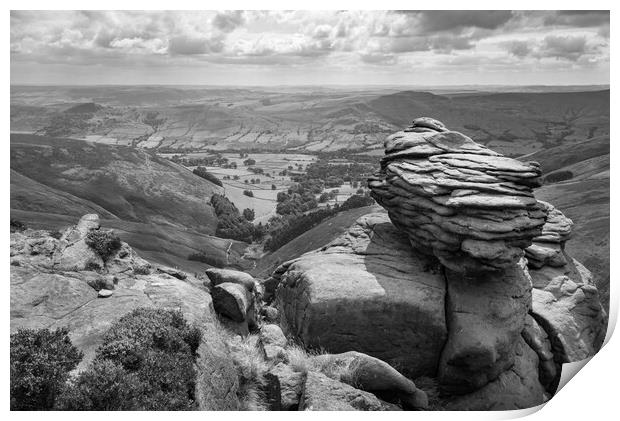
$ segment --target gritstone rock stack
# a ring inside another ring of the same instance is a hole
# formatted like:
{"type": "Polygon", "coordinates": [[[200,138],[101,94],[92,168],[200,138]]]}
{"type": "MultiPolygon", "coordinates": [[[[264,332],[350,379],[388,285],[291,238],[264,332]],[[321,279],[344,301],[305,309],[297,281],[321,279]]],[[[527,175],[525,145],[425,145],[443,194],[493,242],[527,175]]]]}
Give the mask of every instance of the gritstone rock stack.
{"type": "Polygon", "coordinates": [[[525,255],[527,258],[529,266],[537,269],[544,266],[559,267],[566,265],[567,262],[564,256],[563,251],[565,242],[570,239],[573,223],[571,219],[565,217],[563,213],[547,202],[538,201],[547,211],[547,219],[541,234],[533,239],[532,245],[525,249],[525,255]]]}
{"type": "Polygon", "coordinates": [[[525,163],[504,156],[478,144],[463,134],[449,130],[439,121],[425,117],[414,120],[412,126],[387,138],[385,142],[385,155],[381,162],[381,171],[369,179],[371,194],[388,212],[392,223],[408,234],[413,247],[420,252],[436,256],[444,266],[459,272],[471,272],[500,270],[515,264],[523,255],[523,250],[531,245],[533,238],[541,236],[547,213],[547,206],[534,198],[532,188],[540,186],[541,170],[536,162],[525,163]]]}

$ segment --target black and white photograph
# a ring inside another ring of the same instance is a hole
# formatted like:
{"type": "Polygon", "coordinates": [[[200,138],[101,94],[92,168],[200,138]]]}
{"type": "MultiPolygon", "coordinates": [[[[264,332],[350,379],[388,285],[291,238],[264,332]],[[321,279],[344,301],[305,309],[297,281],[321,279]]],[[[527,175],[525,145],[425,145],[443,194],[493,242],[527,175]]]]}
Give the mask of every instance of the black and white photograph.
{"type": "MultiPolygon", "coordinates": [[[[614,328],[616,311],[610,283],[610,9],[597,10],[364,10],[361,5],[315,11],[307,4],[235,9],[224,2],[195,5],[203,10],[101,9],[34,10],[14,1],[9,10],[10,56],[6,63],[10,114],[5,197],[10,194],[10,260],[4,272],[8,279],[10,354],[10,411],[226,411],[514,411],[545,407],[570,379],[569,369],[595,359],[614,328]]],[[[154,6],[177,7],[172,1],[154,6]]]]}

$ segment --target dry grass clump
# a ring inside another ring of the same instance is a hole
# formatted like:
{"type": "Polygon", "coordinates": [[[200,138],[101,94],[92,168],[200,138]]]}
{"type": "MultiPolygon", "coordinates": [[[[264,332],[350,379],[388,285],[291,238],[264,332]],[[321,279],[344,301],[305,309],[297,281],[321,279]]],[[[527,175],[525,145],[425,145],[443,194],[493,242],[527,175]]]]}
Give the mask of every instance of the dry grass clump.
{"type": "Polygon", "coordinates": [[[333,379],[355,386],[356,382],[356,369],[351,363],[338,358],[324,350],[312,350],[308,351],[299,345],[291,345],[287,350],[287,362],[293,370],[305,374],[309,372],[319,372],[333,379]]]}
{"type": "Polygon", "coordinates": [[[262,352],[258,345],[259,341],[256,335],[250,335],[242,339],[237,337],[229,339],[229,346],[233,363],[236,367],[239,380],[239,384],[238,397],[241,404],[241,410],[250,411],[265,411],[269,409],[266,397],[263,390],[266,385],[264,374],[269,370],[270,366],[265,360],[262,352]]]}

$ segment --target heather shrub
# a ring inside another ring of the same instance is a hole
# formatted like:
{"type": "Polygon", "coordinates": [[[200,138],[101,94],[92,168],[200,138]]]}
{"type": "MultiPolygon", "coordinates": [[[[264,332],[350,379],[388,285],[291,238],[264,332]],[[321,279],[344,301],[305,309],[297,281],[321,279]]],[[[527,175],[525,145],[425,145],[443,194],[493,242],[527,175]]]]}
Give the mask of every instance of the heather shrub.
{"type": "Polygon", "coordinates": [[[52,331],[43,328],[39,330],[21,329],[10,336],[10,410],[45,410],[53,408],[55,400],[67,378],[69,372],[77,366],[83,355],[71,342],[66,327],[52,331]]]}
{"type": "Polygon", "coordinates": [[[111,231],[99,230],[92,230],[87,235],[85,240],[87,245],[90,247],[105,261],[118,250],[121,248],[121,239],[111,231]]]}
{"type": "Polygon", "coordinates": [[[103,343],[97,350],[93,363],[73,381],[67,387],[58,401],[57,409],[76,410],[192,410],[197,408],[194,399],[196,374],[194,368],[196,352],[200,344],[202,332],[196,327],[190,326],[179,311],[145,308],[138,308],[120,319],[104,334],[103,343]]]}

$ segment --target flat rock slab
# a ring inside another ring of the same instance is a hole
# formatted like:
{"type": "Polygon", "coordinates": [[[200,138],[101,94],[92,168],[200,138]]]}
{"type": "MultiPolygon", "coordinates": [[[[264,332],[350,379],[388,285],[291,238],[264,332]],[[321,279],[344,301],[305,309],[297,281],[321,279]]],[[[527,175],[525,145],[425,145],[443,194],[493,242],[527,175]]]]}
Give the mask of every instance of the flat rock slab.
{"type": "Polygon", "coordinates": [[[281,280],[275,296],[284,334],[302,341],[308,347],[322,348],[334,353],[356,350],[380,359],[399,369],[403,374],[413,378],[423,375],[434,376],[447,335],[445,319],[445,282],[441,273],[436,273],[427,261],[413,252],[407,237],[390,223],[386,213],[364,215],[343,235],[321,249],[308,253],[276,270],[273,276],[281,280]]]}
{"type": "Polygon", "coordinates": [[[100,298],[107,298],[113,295],[114,291],[105,289],[101,289],[100,291],[99,289],[98,296],[100,298]]]}

